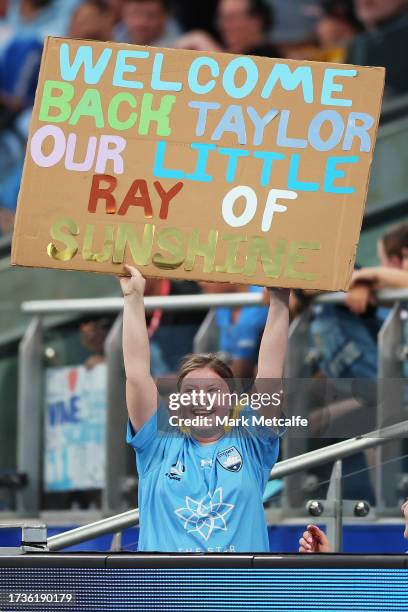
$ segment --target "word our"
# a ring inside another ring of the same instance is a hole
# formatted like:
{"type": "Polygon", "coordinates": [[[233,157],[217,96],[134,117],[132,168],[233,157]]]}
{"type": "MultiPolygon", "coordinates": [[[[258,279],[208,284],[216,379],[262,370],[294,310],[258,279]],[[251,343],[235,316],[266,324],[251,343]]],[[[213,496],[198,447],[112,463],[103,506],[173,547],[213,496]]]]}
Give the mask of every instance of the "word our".
{"type": "MultiPolygon", "coordinates": [[[[249,150],[231,147],[217,147],[214,143],[192,142],[188,148],[194,160],[194,172],[188,172],[180,168],[168,168],[166,158],[169,145],[166,141],[159,140],[155,145],[155,154],[152,174],[156,178],[209,183],[213,180],[213,175],[209,173],[208,167],[214,154],[219,158],[216,168],[219,176],[224,165],[224,177],[227,184],[233,183],[239,175],[240,164],[247,163],[249,157],[255,160],[253,177],[261,187],[268,187],[274,179],[274,172],[280,170],[279,164],[289,162],[284,184],[281,176],[279,188],[298,191],[315,192],[321,190],[326,193],[339,194],[350,194],[355,192],[355,186],[337,184],[339,180],[347,178],[346,171],[342,166],[349,164],[356,164],[360,159],[358,155],[329,156],[324,163],[324,177],[321,183],[315,180],[302,180],[302,155],[297,153],[289,155],[276,151],[249,150]]],[[[128,141],[120,136],[112,135],[90,136],[87,140],[86,148],[81,160],[76,159],[76,152],[80,145],[77,134],[73,133],[65,135],[63,129],[53,125],[44,125],[33,134],[30,143],[30,154],[37,166],[45,168],[56,166],[62,162],[67,170],[77,172],[88,172],[94,168],[97,174],[109,173],[110,168],[116,176],[125,174],[125,165],[124,156],[128,141]]],[[[309,170],[306,157],[305,162],[305,174],[309,170]]]]}

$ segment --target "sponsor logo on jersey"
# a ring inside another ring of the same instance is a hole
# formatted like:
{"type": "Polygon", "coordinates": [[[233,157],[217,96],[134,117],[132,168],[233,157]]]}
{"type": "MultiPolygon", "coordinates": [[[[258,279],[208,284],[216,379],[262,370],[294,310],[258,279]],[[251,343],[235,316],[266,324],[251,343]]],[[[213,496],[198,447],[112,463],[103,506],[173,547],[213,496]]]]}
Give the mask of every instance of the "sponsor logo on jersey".
{"type": "Polygon", "coordinates": [[[223,468],[229,471],[234,472],[238,472],[241,468],[243,464],[242,456],[235,446],[229,448],[219,452],[217,455],[217,460],[223,468]]]}
{"type": "Polygon", "coordinates": [[[174,511],[177,516],[181,519],[184,529],[189,533],[196,533],[202,537],[207,542],[214,531],[220,530],[224,531],[228,531],[226,518],[234,508],[234,504],[228,504],[223,501],[223,492],[222,487],[218,487],[213,494],[209,493],[201,499],[197,500],[186,495],[185,502],[185,506],[179,508],[174,511]]]}
{"type": "Polygon", "coordinates": [[[182,476],[185,472],[185,467],[183,463],[179,460],[179,461],[171,466],[170,471],[165,474],[169,479],[174,480],[180,481],[182,476]]]}

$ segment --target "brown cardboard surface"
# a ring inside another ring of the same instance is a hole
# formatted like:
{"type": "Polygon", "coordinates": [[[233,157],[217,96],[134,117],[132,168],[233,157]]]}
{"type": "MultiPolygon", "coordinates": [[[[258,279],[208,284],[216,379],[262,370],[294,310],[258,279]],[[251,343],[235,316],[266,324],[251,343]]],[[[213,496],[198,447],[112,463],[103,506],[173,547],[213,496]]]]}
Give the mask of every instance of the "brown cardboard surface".
{"type": "Polygon", "coordinates": [[[137,266],[144,275],[213,281],[334,290],[346,289],[353,267],[365,203],[383,90],[385,69],[155,48],[50,37],[46,39],[17,209],[11,263],[18,265],[123,274],[123,261],[137,266]],[[75,68],[84,47],[94,69],[75,68]],[[92,186],[111,187],[111,197],[97,199],[92,186]],[[107,161],[102,153],[106,148],[118,148],[107,161]],[[162,195],[174,189],[168,208],[162,195]],[[150,109],[162,109],[161,117],[150,113],[150,109]]]}

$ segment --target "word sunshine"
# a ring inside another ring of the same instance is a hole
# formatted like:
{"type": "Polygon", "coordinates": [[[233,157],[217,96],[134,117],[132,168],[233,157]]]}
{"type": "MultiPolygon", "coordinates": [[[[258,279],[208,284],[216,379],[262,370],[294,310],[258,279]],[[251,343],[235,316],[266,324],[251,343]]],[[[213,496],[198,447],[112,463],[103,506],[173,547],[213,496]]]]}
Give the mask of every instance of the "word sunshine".
{"type": "Polygon", "coordinates": [[[50,232],[52,240],[47,247],[47,253],[50,258],[62,262],[70,262],[79,258],[87,262],[121,264],[126,261],[140,267],[152,265],[158,270],[181,270],[186,272],[201,269],[204,274],[219,273],[244,275],[250,278],[255,276],[261,267],[265,277],[272,278],[302,279],[309,281],[317,279],[318,275],[313,269],[313,263],[308,262],[303,253],[308,252],[312,259],[321,248],[319,243],[292,241],[280,239],[274,241],[267,235],[261,236],[236,233],[222,233],[215,229],[203,231],[198,228],[182,229],[175,227],[159,227],[153,223],[138,224],[124,223],[102,225],[98,224],[87,224],[81,226],[71,218],[58,218],[52,225],[50,232]]]}

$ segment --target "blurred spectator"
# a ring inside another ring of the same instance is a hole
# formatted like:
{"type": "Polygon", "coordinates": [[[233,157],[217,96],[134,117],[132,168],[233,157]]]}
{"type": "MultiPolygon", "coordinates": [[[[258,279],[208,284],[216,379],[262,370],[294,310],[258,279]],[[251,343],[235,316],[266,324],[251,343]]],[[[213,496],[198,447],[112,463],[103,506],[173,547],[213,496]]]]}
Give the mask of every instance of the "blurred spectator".
{"type": "Polygon", "coordinates": [[[106,0],[85,0],[85,2],[75,10],[72,16],[69,33],[69,37],[106,41],[112,40],[113,36],[114,16],[106,0]]]}
{"type": "Polygon", "coordinates": [[[391,96],[408,92],[408,64],[406,60],[408,49],[408,0],[355,0],[355,6],[358,19],[362,22],[367,31],[356,38],[350,45],[347,57],[349,63],[363,65],[386,66],[386,93],[391,96]]]}
{"type": "Polygon", "coordinates": [[[123,20],[127,35],[127,42],[134,44],[155,46],[162,47],[172,47],[179,33],[179,29],[171,17],[167,0],[124,0],[123,5],[123,20]]]}
{"type": "Polygon", "coordinates": [[[26,37],[35,38],[42,42],[46,36],[64,36],[68,32],[70,19],[74,8],[80,4],[81,0],[9,0],[9,6],[3,27],[20,38],[26,37]]]}
{"type": "Polygon", "coordinates": [[[313,308],[313,318],[311,329],[314,341],[319,351],[319,366],[326,376],[334,378],[368,378],[373,379],[377,377],[377,363],[378,359],[377,342],[377,335],[386,315],[377,309],[373,301],[372,289],[365,283],[361,283],[351,289],[351,296],[348,296],[348,300],[359,304],[354,313],[347,306],[330,304],[316,304],[313,308]],[[353,298],[352,292],[358,290],[358,296],[353,298]]]}
{"type": "MultiPolygon", "coordinates": [[[[381,266],[363,268],[354,272],[352,279],[352,289],[365,284],[375,289],[387,288],[402,289],[408,289],[408,222],[402,222],[388,230],[381,238],[378,242],[378,256],[381,266]]],[[[406,304],[403,316],[402,329],[403,340],[406,346],[408,343],[408,318],[406,304]]],[[[402,366],[402,373],[404,378],[408,379],[408,360],[404,359],[402,366]]],[[[353,304],[349,303],[350,308],[355,309],[353,304]]],[[[408,394],[406,398],[408,401],[408,394]]]]}
{"type": "Polygon", "coordinates": [[[12,233],[14,225],[15,213],[23,165],[22,161],[15,166],[14,170],[10,172],[1,184],[0,207],[0,236],[4,235],[8,235],[12,233]]]}
{"type": "Polygon", "coordinates": [[[0,18],[1,20],[5,18],[6,17],[9,3],[9,0],[0,0],[0,18]]]}
{"type": "Polygon", "coordinates": [[[13,35],[13,31],[11,27],[7,23],[7,16],[10,0],[0,0],[0,52],[3,47],[13,35]]]}
{"type": "MultiPolygon", "coordinates": [[[[165,375],[176,371],[182,358],[193,350],[193,340],[207,312],[201,310],[169,311],[164,311],[160,309],[156,309],[147,316],[147,328],[150,341],[151,363],[152,375],[156,377],[165,375]]],[[[201,293],[200,287],[194,281],[174,281],[169,279],[155,278],[146,278],[145,296],[190,295],[201,293]]]]}
{"type": "MultiPolygon", "coordinates": [[[[342,431],[344,424],[349,432],[347,421],[353,419],[353,431],[358,431],[367,424],[373,423],[371,429],[375,429],[374,408],[376,401],[376,380],[378,373],[378,353],[377,336],[388,311],[376,307],[372,289],[367,283],[357,283],[348,298],[355,306],[354,312],[347,306],[322,303],[317,303],[312,306],[311,332],[313,343],[317,350],[317,364],[319,372],[329,379],[338,397],[338,401],[328,405],[322,396],[323,408],[317,408],[310,415],[311,420],[324,423],[328,418],[327,426],[331,425],[333,433],[342,431]],[[348,382],[341,379],[353,380],[352,389],[348,382]],[[362,384],[361,379],[369,379],[362,384]]],[[[344,479],[345,497],[350,499],[363,498],[371,503],[375,502],[373,489],[370,481],[366,454],[361,452],[346,458],[343,464],[343,474],[348,476],[344,479]]],[[[332,464],[314,468],[314,472],[320,481],[329,480],[332,464]]],[[[321,447],[321,440],[315,440],[312,449],[321,447]]],[[[330,444],[339,440],[333,438],[327,438],[325,443],[330,444]]],[[[305,292],[295,292],[305,299],[305,292]]],[[[318,495],[324,495],[325,491],[321,490],[318,495]]]]}
{"type": "Polygon", "coordinates": [[[82,322],[80,326],[80,341],[82,345],[90,354],[84,365],[88,370],[105,361],[104,345],[112,323],[110,319],[106,318],[101,318],[99,319],[92,319],[82,322]]]}
{"type": "Polygon", "coordinates": [[[7,45],[0,56],[0,129],[11,126],[18,114],[25,109],[33,105],[37,83],[42,51],[42,44],[36,40],[27,38],[24,39],[14,38],[7,45]]]}
{"type": "Polygon", "coordinates": [[[6,207],[0,205],[0,236],[12,234],[14,226],[15,214],[14,210],[11,210],[6,207]]]}
{"type": "Polygon", "coordinates": [[[206,0],[202,2],[194,2],[191,0],[170,0],[170,4],[173,13],[178,22],[181,26],[183,30],[187,32],[198,29],[208,33],[212,36],[216,36],[216,31],[214,17],[217,8],[218,0],[206,0]]]}
{"type": "Polygon", "coordinates": [[[376,289],[385,287],[392,288],[408,288],[408,222],[403,222],[393,227],[384,234],[378,243],[378,255],[381,266],[373,267],[363,268],[354,272],[352,280],[352,286],[363,283],[369,283],[376,289]]]}
{"type": "Polygon", "coordinates": [[[274,13],[274,19],[271,30],[274,42],[279,45],[289,43],[299,43],[311,40],[313,38],[317,19],[320,17],[322,0],[284,0],[265,0],[274,13]]]}
{"type": "Polygon", "coordinates": [[[273,9],[274,17],[272,30],[270,32],[273,41],[278,47],[280,51],[280,56],[295,59],[314,59],[314,55],[316,51],[316,40],[315,31],[317,20],[321,15],[321,11],[320,7],[322,0],[266,0],[269,6],[273,9]]]}
{"type": "Polygon", "coordinates": [[[364,24],[367,30],[376,29],[381,27],[392,21],[405,13],[408,5],[407,0],[354,0],[358,17],[364,24]]]}
{"type": "Polygon", "coordinates": [[[21,175],[27,137],[28,124],[34,99],[37,83],[42,51],[42,44],[38,40],[27,38],[13,38],[6,45],[0,54],[0,234],[10,234],[14,223],[14,216],[21,175]]]}
{"type": "Polygon", "coordinates": [[[121,22],[122,18],[124,0],[106,0],[106,2],[112,15],[113,20],[115,25],[121,22]]]}
{"type": "Polygon", "coordinates": [[[322,5],[322,14],[316,25],[316,29],[317,41],[321,49],[320,54],[315,56],[322,61],[338,62],[343,63],[346,57],[348,44],[361,30],[361,24],[357,19],[354,10],[354,4],[353,0],[325,0],[322,5]]]}
{"type": "Polygon", "coordinates": [[[182,49],[196,50],[197,51],[204,52],[209,51],[218,52],[223,51],[221,47],[216,40],[216,39],[206,32],[201,30],[191,30],[180,37],[176,40],[175,47],[182,49]]]}
{"type": "Polygon", "coordinates": [[[119,42],[125,42],[127,39],[126,28],[124,24],[122,19],[123,15],[123,8],[124,0],[106,0],[111,12],[114,24],[113,27],[113,40],[119,42]]]}
{"type": "MultiPolygon", "coordinates": [[[[225,354],[225,358],[230,361],[231,368],[235,376],[239,378],[252,378],[255,373],[260,342],[266,322],[268,310],[267,306],[263,307],[253,306],[239,308],[221,307],[216,308],[216,323],[218,330],[218,350],[225,354]]],[[[264,291],[263,287],[235,285],[227,283],[200,283],[204,290],[209,293],[227,293],[245,291],[259,293],[264,291]]]]}
{"type": "Polygon", "coordinates": [[[254,55],[274,57],[278,56],[278,52],[276,48],[268,39],[268,31],[270,30],[273,20],[273,12],[263,0],[220,0],[217,13],[217,24],[220,37],[226,51],[239,54],[250,54],[254,55]]]}

